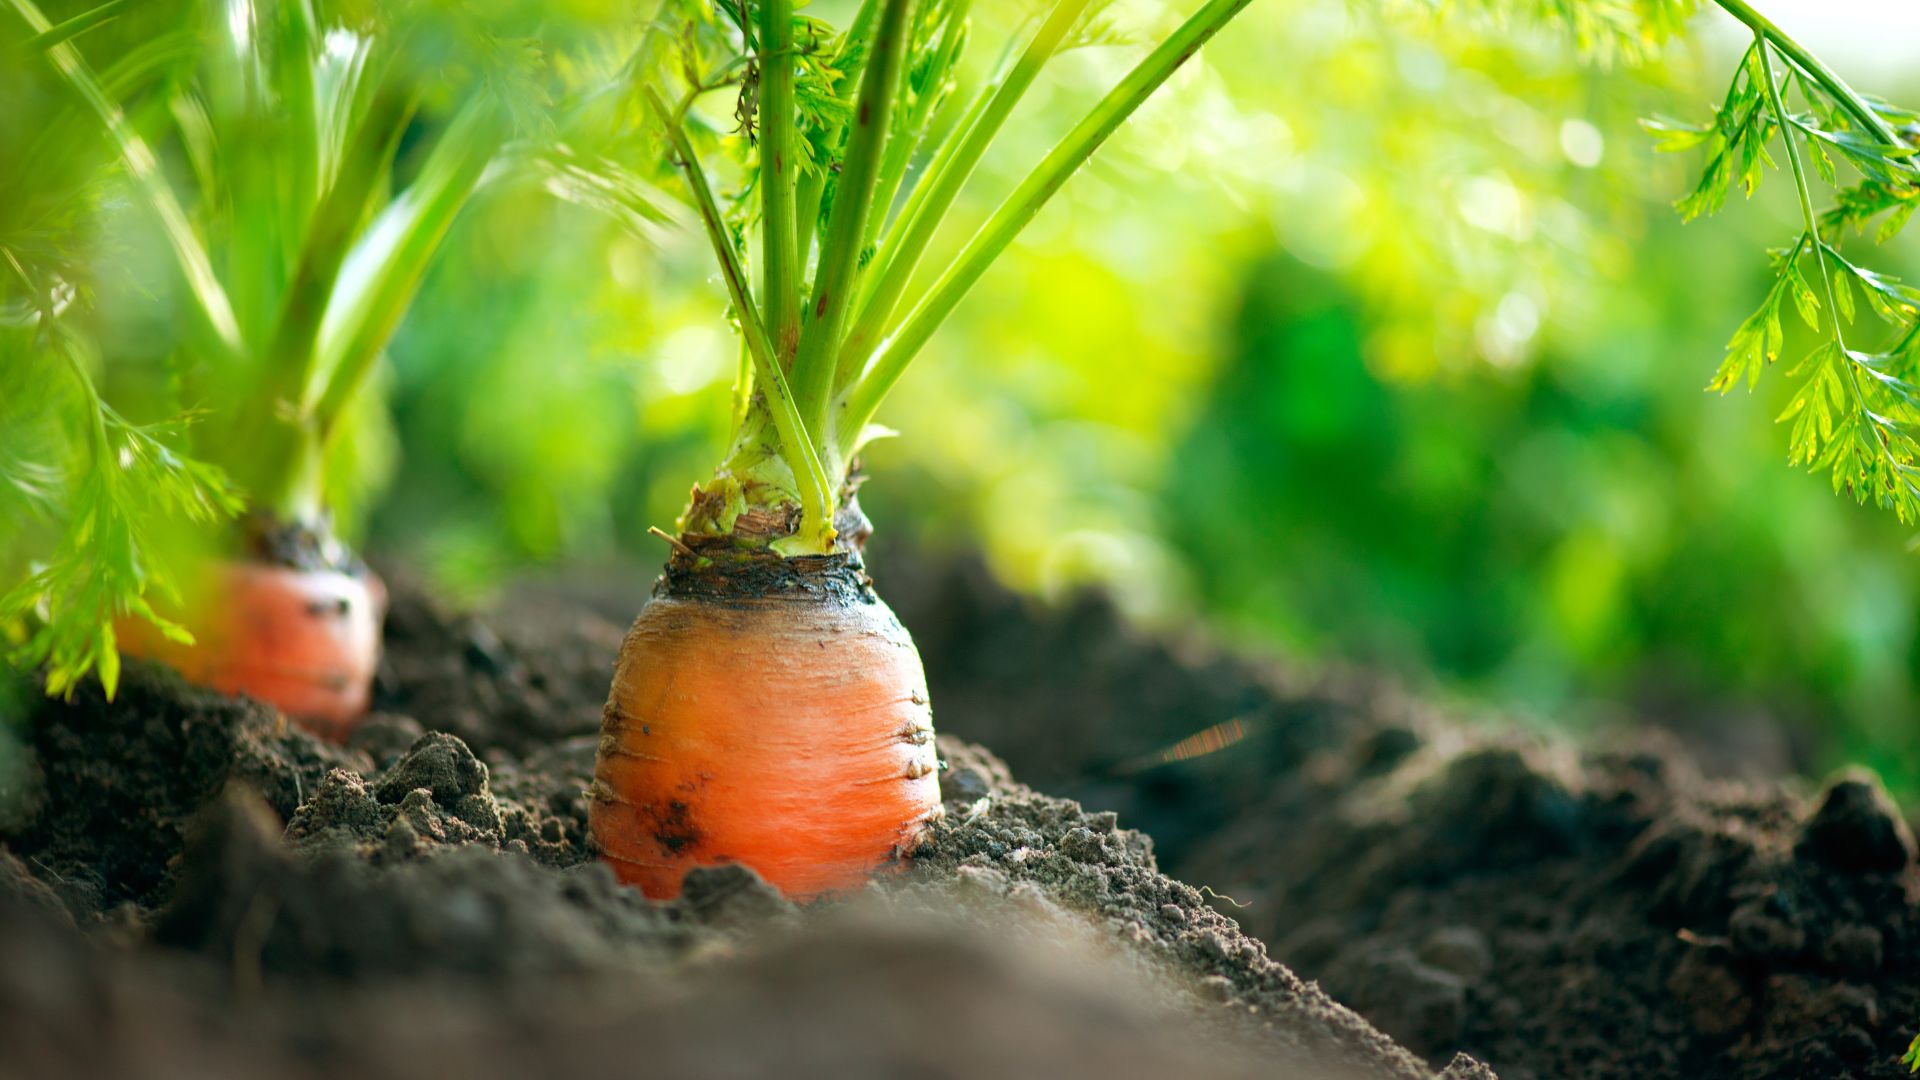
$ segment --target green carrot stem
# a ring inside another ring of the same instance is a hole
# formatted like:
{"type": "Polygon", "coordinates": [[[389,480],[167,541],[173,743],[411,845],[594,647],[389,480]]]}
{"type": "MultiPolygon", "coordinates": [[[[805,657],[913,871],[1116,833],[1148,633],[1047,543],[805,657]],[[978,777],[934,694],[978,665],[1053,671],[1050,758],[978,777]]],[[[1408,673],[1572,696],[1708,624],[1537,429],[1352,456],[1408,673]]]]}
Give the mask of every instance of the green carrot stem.
{"type": "Polygon", "coordinates": [[[777,354],[784,365],[794,355],[799,339],[797,260],[797,239],[795,233],[795,58],[793,54],[792,0],[761,0],[759,7],[759,158],[763,221],[761,235],[765,321],[777,354]]]}
{"type": "Polygon", "coordinates": [[[1878,113],[1821,60],[1743,0],[1714,0],[1722,9],[1752,30],[1757,38],[1773,45],[1784,57],[1818,83],[1867,131],[1882,143],[1889,146],[1904,145],[1878,113]]]}
{"type": "Polygon", "coordinates": [[[370,203],[381,195],[380,187],[413,107],[405,96],[385,90],[377,95],[343,156],[340,171],[314,211],[267,353],[271,365],[259,406],[264,411],[279,411],[283,404],[295,408],[303,402],[313,379],[320,327],[341,266],[352,247],[355,232],[366,219],[370,203]]]}
{"type": "MultiPolygon", "coordinates": [[[[965,44],[967,15],[971,0],[955,0],[932,43],[932,55],[925,67],[938,82],[919,87],[907,113],[898,120],[898,137],[889,138],[878,177],[862,243],[863,251],[874,251],[888,220],[914,154],[922,144],[934,119],[934,105],[942,98],[955,55],[965,44]]],[[[864,296],[867,290],[862,286],[855,295],[864,296]]]]}
{"type": "MultiPolygon", "coordinates": [[[[321,134],[315,129],[319,119],[314,59],[321,35],[310,3],[281,3],[276,14],[283,25],[276,41],[278,55],[275,62],[285,74],[280,79],[281,107],[290,117],[301,137],[291,140],[287,177],[291,189],[283,205],[282,236],[299,237],[306,235],[323,190],[321,159],[321,134]]],[[[287,251],[289,260],[298,252],[287,251]]]]}
{"type": "Polygon", "coordinates": [[[367,228],[342,263],[319,332],[319,371],[326,373],[317,397],[304,410],[324,441],[362,383],[404,315],[441,240],[478,185],[489,163],[503,144],[506,132],[505,107],[488,94],[471,100],[453,119],[423,166],[420,176],[367,228]]]}
{"type": "Polygon", "coordinates": [[[982,95],[978,112],[948,145],[950,152],[938,158],[903,213],[899,239],[887,244],[880,267],[870,277],[872,284],[839,357],[836,383],[843,386],[857,376],[873,344],[878,341],[941,222],[1013,109],[1088,5],[1089,0],[1059,0],[1018,60],[990,96],[982,95]]]}
{"type": "Polygon", "coordinates": [[[797,275],[803,282],[812,259],[821,207],[824,198],[827,180],[827,172],[824,163],[818,170],[802,178],[798,186],[795,204],[796,260],[797,275]]]}
{"type": "Polygon", "coordinates": [[[814,287],[793,368],[795,394],[803,414],[816,431],[825,432],[835,363],[861,254],[861,244],[892,107],[896,96],[907,37],[905,23],[910,0],[884,0],[857,100],[814,287]]]}
{"type": "Polygon", "coordinates": [[[115,18],[128,6],[129,0],[109,0],[107,2],[67,19],[62,22],[36,34],[25,42],[26,49],[34,51],[44,51],[74,38],[83,33],[115,18]]]}
{"type": "MultiPolygon", "coordinates": [[[[813,257],[812,251],[819,228],[819,220],[828,182],[828,161],[818,161],[816,170],[800,183],[796,212],[798,263],[803,276],[813,257]]],[[[878,7],[878,0],[863,0],[842,40],[842,55],[847,56],[862,48],[871,34],[878,7]]],[[[837,150],[845,128],[836,127],[823,133],[820,149],[825,157],[831,157],[837,150]]],[[[834,82],[835,95],[847,93],[855,74],[851,70],[842,70],[834,82]]]]}
{"type": "Polygon", "coordinates": [[[982,275],[1065,182],[1139,106],[1223,26],[1241,12],[1251,0],[1211,0],[1129,72],[1045,158],[997,210],[896,331],[878,348],[869,369],[848,393],[837,433],[843,453],[850,450],[881,401],[914,357],[982,275]]]}

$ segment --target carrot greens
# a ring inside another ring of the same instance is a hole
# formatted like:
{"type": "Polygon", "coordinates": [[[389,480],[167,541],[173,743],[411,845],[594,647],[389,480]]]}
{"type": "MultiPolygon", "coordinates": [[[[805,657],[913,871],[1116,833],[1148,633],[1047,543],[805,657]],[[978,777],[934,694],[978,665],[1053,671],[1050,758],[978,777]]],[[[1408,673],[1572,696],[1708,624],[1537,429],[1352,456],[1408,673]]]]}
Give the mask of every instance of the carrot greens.
{"type": "MultiPolygon", "coordinates": [[[[146,598],[169,588],[162,517],[239,532],[264,519],[321,527],[355,475],[350,462],[381,358],[460,210],[492,181],[532,176],[555,194],[603,210],[641,234],[696,220],[718,267],[740,343],[731,444],[713,477],[696,490],[679,529],[699,550],[826,554],[856,542],[855,463],[894,384],[1051,198],[1248,0],[1203,0],[1083,114],[970,231],[955,212],[963,194],[1063,52],[1115,40],[1101,0],[1041,0],[975,63],[978,0],[862,0],[841,29],[809,14],[800,0],[669,0],[629,38],[596,22],[602,61],[551,63],[553,17],[526,5],[371,5],[341,0],[109,0],[50,19],[37,0],[0,0],[0,43],[11,97],[36,103],[33,122],[0,128],[13,169],[0,178],[0,330],[14,423],[0,455],[0,508],[31,527],[0,540],[8,581],[0,616],[19,657],[48,666],[50,688],[68,689],[90,669],[111,677],[115,617],[167,621],[146,598]],[[123,416],[108,405],[115,384],[144,363],[168,408],[123,416]],[[138,293],[170,307],[167,318],[102,316],[103,277],[119,300],[138,293]],[[100,242],[107,218],[143,239],[132,259],[100,242]]],[[[1661,149],[1705,151],[1701,180],[1678,204],[1687,219],[1713,213],[1787,159],[1802,222],[1772,259],[1773,283],[1733,337],[1712,387],[1751,385],[1785,348],[1788,303],[1818,337],[1788,373],[1798,387],[1788,411],[1791,461],[1827,472],[1836,488],[1920,522],[1920,291],[1878,270],[1847,234],[1891,241],[1920,206],[1920,119],[1859,92],[1744,0],[1713,0],[1753,35],[1725,97],[1707,124],[1647,121],[1661,149]]],[[[1703,6],[1695,0],[1463,0],[1442,10],[1556,26],[1604,59],[1646,60],[1703,6]]]]}
{"type": "Polygon", "coordinates": [[[1107,39],[1092,0],[1058,0],[982,84],[963,94],[969,9],[965,0],[866,0],[843,35],[834,36],[818,21],[796,17],[786,0],[768,0],[752,9],[669,3],[628,71],[684,180],[718,260],[749,360],[732,451],[681,521],[681,533],[794,555],[835,551],[853,458],[876,432],[871,417],[901,373],[982,275],[1045,204],[1120,125],[1249,0],[1211,0],[1143,59],[1055,147],[930,283],[916,290],[916,275],[964,185],[1044,66],[1066,46],[1107,39]],[[731,213],[722,207],[696,145],[700,98],[721,88],[737,92],[735,116],[747,139],[732,141],[748,185],[731,213]],[[760,265],[757,303],[747,269],[756,246],[760,265]]]}
{"type": "MultiPolygon", "coordinates": [[[[170,517],[210,524],[236,515],[242,505],[231,484],[219,468],[173,451],[192,414],[161,424],[132,424],[101,400],[77,342],[63,338],[49,307],[37,312],[33,328],[52,338],[45,350],[27,351],[13,331],[0,336],[0,425],[12,436],[0,451],[0,513],[15,521],[66,519],[55,552],[0,597],[0,625],[37,615],[37,626],[18,646],[14,660],[23,666],[45,666],[49,694],[67,694],[88,671],[96,671],[109,696],[117,686],[120,667],[112,619],[127,612],[146,620],[174,640],[191,640],[184,628],[157,613],[146,597],[150,590],[177,600],[176,584],[167,570],[158,529],[170,517]]],[[[9,268],[25,278],[25,268],[14,261],[9,268]]]]}
{"type": "MultiPolygon", "coordinates": [[[[0,222],[1,296],[14,316],[6,330],[12,405],[46,429],[42,440],[10,440],[5,482],[59,538],[0,601],[0,621],[16,626],[16,660],[46,666],[50,692],[66,692],[91,669],[112,693],[117,669],[114,620],[133,615],[182,640],[188,632],[157,612],[149,591],[177,600],[157,536],[169,519],[204,526],[248,512],[246,530],[287,524],[313,530],[331,546],[329,503],[352,482],[340,436],[446,231],[526,120],[526,103],[542,101],[537,51],[450,8],[416,7],[388,16],[302,0],[137,6],[114,0],[54,24],[33,0],[3,0],[1,46],[22,65],[56,121],[21,149],[29,198],[0,222]],[[180,333],[115,353],[113,367],[156,363],[181,416],[155,424],[128,423],[104,402],[92,373],[103,366],[92,280],[106,273],[86,225],[123,193],[163,253],[164,280],[133,287],[172,300],[180,333]],[[82,178],[63,201],[50,176],[82,178]],[[48,236],[45,222],[66,222],[64,234],[48,236]]],[[[246,536],[199,545],[231,554],[246,536]]]]}
{"type": "Polygon", "coordinates": [[[1788,161],[1802,224],[1789,244],[1769,254],[1774,278],[1758,309],[1738,327],[1709,388],[1723,392],[1755,383],[1786,347],[1782,313],[1788,302],[1818,340],[1786,373],[1800,385],[1779,421],[1790,424],[1789,462],[1827,473],[1835,491],[1892,511],[1902,523],[1920,523],[1920,398],[1920,289],[1870,268],[1841,250],[1846,232],[1871,233],[1874,244],[1884,244],[1899,234],[1920,204],[1920,116],[1858,93],[1814,55],[1742,0],[1715,1],[1750,30],[1753,38],[1712,121],[1695,125],[1660,119],[1645,122],[1663,150],[1703,149],[1708,160],[1697,185],[1676,206],[1686,220],[1717,212],[1735,185],[1751,196],[1768,168],[1779,168],[1771,150],[1777,144],[1788,161]],[[1808,165],[1832,194],[1828,208],[1817,210],[1808,165]],[[1874,322],[1858,319],[1856,294],[1865,301],[1874,322]]]}

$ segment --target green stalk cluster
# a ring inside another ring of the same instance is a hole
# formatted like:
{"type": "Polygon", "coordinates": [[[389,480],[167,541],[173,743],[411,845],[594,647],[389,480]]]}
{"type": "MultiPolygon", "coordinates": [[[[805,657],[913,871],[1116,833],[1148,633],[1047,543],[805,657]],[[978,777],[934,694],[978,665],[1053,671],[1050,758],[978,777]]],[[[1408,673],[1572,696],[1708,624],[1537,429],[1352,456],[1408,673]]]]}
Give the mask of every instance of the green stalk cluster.
{"type": "MultiPolygon", "coordinates": [[[[507,144],[511,126],[502,93],[476,88],[433,133],[418,114],[441,75],[416,61],[422,35],[479,38],[477,24],[449,25],[460,14],[428,10],[350,27],[323,20],[319,0],[262,0],[246,5],[104,2],[54,25],[34,0],[0,0],[4,52],[38,66],[29,73],[67,104],[19,163],[25,176],[74,176],[63,191],[48,179],[37,193],[62,221],[97,213],[94,191],[125,190],[159,244],[180,332],[163,350],[169,377],[193,408],[172,421],[137,425],[105,402],[88,369],[113,366],[63,306],[87,307],[87,259],[43,257],[1,248],[0,276],[31,308],[27,329],[0,340],[0,398],[13,397],[7,434],[35,452],[16,457],[0,446],[0,480],[60,532],[56,543],[0,591],[0,630],[15,633],[9,660],[46,671],[49,692],[67,693],[91,670],[112,695],[120,671],[115,623],[131,616],[182,642],[189,631],[173,621],[189,561],[211,554],[247,557],[247,532],[232,525],[244,510],[278,525],[326,529],[327,458],[450,226],[507,144]],[[77,414],[85,422],[84,454],[62,453],[61,423],[77,414]],[[176,522],[195,535],[184,545],[170,535],[176,522]]],[[[487,88],[507,81],[488,71],[487,88]]]]}
{"type": "Polygon", "coordinates": [[[844,125],[821,140],[836,151],[834,164],[800,176],[795,152],[801,118],[793,97],[798,56],[790,0],[764,0],[756,14],[760,294],[756,302],[746,263],[685,129],[688,100],[670,104],[651,86],[643,94],[662,123],[719,262],[745,345],[752,386],[741,391],[735,447],[716,482],[729,490],[690,510],[683,533],[730,536],[742,512],[792,500],[801,508],[797,528],[770,545],[786,555],[829,553],[836,548],[834,518],[852,459],[867,437],[874,412],[901,374],[988,268],[1074,172],[1208,39],[1246,7],[1249,0],[1211,0],[1136,65],[1040,162],[930,285],[915,291],[916,274],[959,194],[1028,88],[1088,13],[1091,0],[1057,0],[1012,62],[979,88],[951,123],[939,112],[966,35],[964,6],[927,9],[916,26],[912,0],[866,0],[839,52],[864,58],[844,125]],[[908,49],[918,33],[924,48],[908,49]]]}
{"type": "Polygon", "coordinates": [[[206,51],[193,91],[168,103],[179,122],[172,134],[195,165],[196,189],[184,200],[160,168],[155,151],[81,52],[74,39],[122,15],[125,3],[114,0],[54,27],[33,0],[4,0],[35,36],[30,40],[103,127],[145,209],[159,229],[181,288],[195,365],[208,372],[204,389],[218,407],[195,441],[198,453],[233,476],[256,511],[307,525],[321,516],[327,447],[404,314],[441,239],[509,135],[505,106],[487,91],[472,96],[439,136],[410,186],[396,192],[392,181],[402,135],[414,118],[421,79],[400,60],[399,44],[338,30],[331,43],[309,0],[284,0],[257,8],[257,25],[234,27],[223,13],[206,32],[231,38],[229,49],[206,51]]]}

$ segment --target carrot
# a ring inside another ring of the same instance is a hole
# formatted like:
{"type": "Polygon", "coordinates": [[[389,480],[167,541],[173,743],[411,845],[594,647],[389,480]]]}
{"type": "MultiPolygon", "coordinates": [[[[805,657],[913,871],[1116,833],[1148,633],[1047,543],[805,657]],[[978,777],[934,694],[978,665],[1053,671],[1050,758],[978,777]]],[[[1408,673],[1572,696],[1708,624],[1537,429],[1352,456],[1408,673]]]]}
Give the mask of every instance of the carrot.
{"type": "Polygon", "coordinates": [[[375,575],[327,569],[301,569],[260,561],[235,561],[218,566],[206,593],[183,621],[195,639],[187,645],[165,637],[144,620],[122,619],[116,628],[122,652],[167,663],[189,681],[230,694],[245,694],[276,707],[321,737],[343,742],[366,709],[380,648],[380,628],[386,600],[384,587],[375,575]]]}
{"type": "MultiPolygon", "coordinates": [[[[745,863],[790,896],[809,897],[853,888],[910,849],[940,806],[929,702],[921,661],[905,628],[868,587],[812,587],[807,571],[771,585],[718,574],[719,589],[691,588],[672,568],[625,638],[606,709],[590,804],[591,833],[619,876],[655,899],[676,896],[688,868],[731,862],[745,863]]],[[[856,573],[842,560],[822,571],[844,583],[856,573]]]]}
{"type": "Polygon", "coordinates": [[[689,867],[744,862],[796,898],[846,890],[909,851],[940,809],[925,677],[910,638],[864,578],[859,553],[869,529],[856,504],[861,449],[887,430],[871,422],[879,405],[937,328],[1055,192],[1160,85],[1251,0],[1208,0],[1084,115],[937,275],[918,270],[960,190],[1026,89],[1082,22],[1091,0],[1053,0],[1051,12],[954,124],[936,122],[935,107],[967,74],[958,59],[969,27],[967,3],[866,0],[838,45],[837,72],[823,88],[847,109],[800,108],[793,0],[761,0],[756,11],[760,47],[742,56],[731,33],[690,35],[680,70],[642,83],[636,96],[656,122],[716,260],[742,344],[729,453],[680,518],[673,559],[623,645],[605,715],[590,803],[591,832],[619,876],[657,898],[676,896],[689,867]],[[756,169],[757,242],[743,242],[738,216],[723,208],[686,120],[695,101],[741,62],[759,65],[758,94],[741,100],[758,122],[757,154],[739,164],[756,169]],[[745,259],[756,248],[763,262],[756,278],[745,259]],[[838,154],[799,153],[803,146],[838,148],[838,154]]]}
{"type": "MultiPolygon", "coordinates": [[[[9,314],[19,298],[35,331],[7,338],[4,435],[34,416],[31,438],[3,440],[33,451],[27,498],[66,523],[58,546],[21,566],[11,542],[0,546],[0,621],[29,635],[7,649],[46,667],[46,691],[63,696],[91,672],[111,700],[121,668],[116,648],[168,660],[197,682],[262,698],[337,738],[365,708],[378,646],[380,587],[374,581],[328,572],[349,564],[325,530],[332,498],[363,485],[337,482],[345,453],[379,410],[376,371],[456,217],[482,187],[509,141],[531,162],[562,144],[516,137],[532,103],[499,93],[489,46],[452,63],[424,62],[418,43],[445,30],[449,5],[382,5],[378,16],[344,18],[328,4],[281,2],[237,34],[219,5],[197,5],[182,33],[195,54],[166,93],[219,104],[172,120],[151,113],[140,81],[113,77],[144,56],[141,41],[105,30],[75,38],[91,18],[54,25],[34,0],[12,0],[0,23],[25,25],[18,73],[30,99],[58,103],[71,139],[31,142],[21,175],[60,177],[44,194],[75,245],[116,235],[95,212],[101,191],[146,217],[154,252],[109,294],[166,297],[169,308],[81,313],[96,290],[75,287],[70,267],[105,265],[92,249],[38,251],[32,264],[0,259],[9,314]],[[156,422],[132,423],[106,401],[83,357],[114,351],[88,338],[92,328],[173,327],[131,354],[167,363],[129,385],[190,386],[194,408],[167,421],[156,408],[171,390],[128,411],[156,422]],[[141,626],[154,595],[166,595],[200,552],[246,553],[209,580],[183,623],[198,641],[185,646],[163,637],[172,626],[141,626]],[[317,558],[285,558],[255,542],[287,529],[310,531],[317,558]],[[191,171],[156,167],[182,145],[206,149],[191,171]],[[343,39],[356,57],[343,67],[343,39]]],[[[515,22],[455,6],[463,39],[479,45],[515,22]]]]}

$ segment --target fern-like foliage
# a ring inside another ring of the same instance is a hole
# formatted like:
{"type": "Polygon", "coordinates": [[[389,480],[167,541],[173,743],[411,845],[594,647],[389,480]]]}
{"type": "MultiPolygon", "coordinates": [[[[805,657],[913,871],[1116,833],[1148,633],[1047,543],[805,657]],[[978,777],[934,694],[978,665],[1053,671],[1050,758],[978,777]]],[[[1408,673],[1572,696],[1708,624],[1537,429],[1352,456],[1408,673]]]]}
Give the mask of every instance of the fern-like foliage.
{"type": "MultiPolygon", "coordinates": [[[[146,619],[172,637],[185,632],[157,614],[150,600],[175,592],[163,546],[175,521],[220,521],[239,511],[239,499],[223,471],[187,452],[186,430],[196,413],[158,424],[132,423],[101,400],[93,376],[100,367],[81,328],[93,306],[96,268],[119,253],[102,238],[100,221],[119,194],[112,145],[42,61],[43,51],[99,27],[107,16],[73,20],[36,40],[21,40],[10,13],[0,12],[0,91],[16,113],[0,129],[0,159],[19,165],[0,176],[0,646],[8,663],[27,669],[42,665],[49,693],[64,694],[95,670],[110,694],[117,686],[119,667],[113,623],[128,616],[146,619]]],[[[105,70],[109,83],[127,92],[162,83],[192,54],[188,37],[162,30],[105,70]]],[[[142,11],[139,16],[163,23],[169,11],[142,11]]]]}
{"type": "Polygon", "coordinates": [[[35,349],[19,329],[7,333],[0,349],[0,425],[9,435],[0,449],[0,509],[37,522],[57,537],[48,556],[31,564],[28,573],[0,597],[0,625],[16,643],[7,659],[22,669],[44,668],[48,693],[66,695],[88,674],[96,671],[109,697],[116,691],[120,669],[114,623],[129,616],[145,619],[170,638],[190,643],[188,631],[158,614],[148,597],[179,598],[163,550],[166,526],[175,521],[213,523],[239,513],[241,500],[220,469],[179,451],[191,414],[159,425],[129,423],[99,398],[74,341],[63,339],[51,322],[38,328],[55,339],[35,349]]]}
{"type": "Polygon", "coordinates": [[[1684,220],[1718,212],[1736,186],[1749,197],[1784,156],[1802,209],[1802,228],[1789,244],[1769,254],[1773,280],[1755,311],[1736,329],[1708,388],[1723,393],[1742,385],[1752,388],[1785,348],[1784,313],[1789,304],[1817,339],[1785,372],[1799,384],[1779,421],[1789,425],[1789,463],[1827,473],[1835,491],[1890,510],[1905,524],[1920,521],[1920,291],[1841,250],[1850,235],[1883,244],[1899,234],[1920,203],[1920,170],[1914,162],[1920,131],[1914,113],[1858,94],[1751,10],[1740,8],[1753,19],[1755,33],[1712,120],[1698,125],[1659,119],[1644,122],[1663,151],[1702,149],[1706,159],[1697,185],[1675,205],[1684,220]],[[1815,178],[1828,191],[1828,208],[1816,211],[1815,178]]]}

